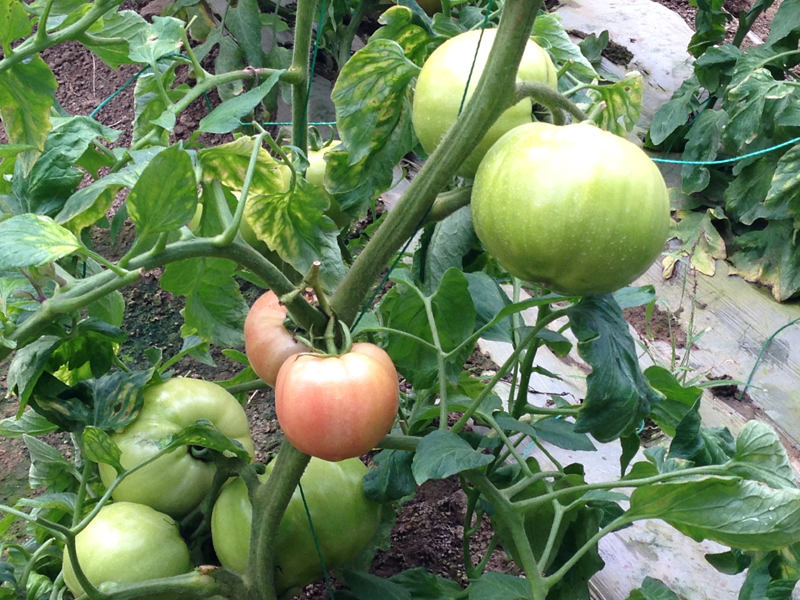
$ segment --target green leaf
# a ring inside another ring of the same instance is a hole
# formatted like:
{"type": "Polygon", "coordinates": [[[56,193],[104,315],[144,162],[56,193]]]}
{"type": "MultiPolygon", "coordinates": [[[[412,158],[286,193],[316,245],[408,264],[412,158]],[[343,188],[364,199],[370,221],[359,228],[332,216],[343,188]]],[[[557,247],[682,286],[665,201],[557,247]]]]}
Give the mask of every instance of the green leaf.
{"type": "Polygon", "coordinates": [[[395,501],[414,494],[417,487],[411,467],[414,455],[412,452],[397,450],[383,450],[372,459],[377,467],[371,469],[363,478],[363,486],[364,496],[369,500],[382,504],[395,501]]]}
{"type": "Polygon", "coordinates": [[[660,518],[680,531],[698,541],[709,539],[725,545],[745,550],[764,551],[779,549],[800,541],[800,489],[775,489],[759,482],[730,478],[710,477],[702,480],[652,485],[637,488],[632,494],[629,515],[638,519],[660,518]]]}
{"type": "Polygon", "coordinates": [[[0,436],[11,438],[19,438],[24,434],[33,436],[44,435],[57,430],[58,426],[50,422],[44,417],[32,410],[27,410],[18,418],[7,418],[0,421],[0,436]]]}
{"type": "Polygon", "coordinates": [[[665,396],[653,405],[649,417],[655,421],[669,436],[674,437],[676,427],[691,409],[702,395],[702,389],[695,387],[683,387],[671,372],[661,366],[651,366],[643,372],[651,386],[665,396]]]}
{"type": "MultiPolygon", "coordinates": [[[[158,63],[153,69],[142,74],[137,80],[134,92],[134,129],[133,142],[137,143],[159,126],[157,122],[168,109],[155,78],[160,77],[169,99],[173,103],[182,99],[189,90],[188,85],[182,84],[176,87],[172,87],[175,81],[175,71],[178,63],[174,61],[158,63]]],[[[164,146],[168,145],[168,131],[164,130],[156,139],[160,140],[164,146]]],[[[175,113],[169,112],[173,118],[175,113]]]]}
{"type": "Polygon", "coordinates": [[[186,224],[195,214],[197,203],[197,185],[191,159],[177,144],[159,153],[147,165],[128,196],[126,203],[129,216],[135,222],[139,236],[160,232],[167,232],[186,224]]]}
{"type": "MultiPolygon", "coordinates": [[[[90,370],[91,376],[99,377],[105,374],[111,367],[115,353],[115,345],[123,342],[128,338],[124,332],[98,319],[90,317],[79,322],[70,335],[52,354],[47,365],[47,371],[55,373],[60,367],[65,366],[71,371],[75,371],[88,363],[90,370]]],[[[90,377],[88,373],[80,379],[90,377]]]]}
{"type": "Polygon", "coordinates": [[[726,35],[726,13],[723,9],[724,0],[692,0],[691,4],[697,6],[698,10],[695,20],[696,31],[691,39],[688,50],[694,57],[699,57],[710,47],[724,40],[726,35]]]}
{"type": "MultiPolygon", "coordinates": [[[[242,69],[246,67],[244,53],[239,45],[230,36],[225,36],[220,39],[219,46],[219,51],[215,63],[215,74],[220,74],[242,69]]],[[[244,89],[244,85],[242,81],[234,81],[234,82],[223,84],[217,87],[218,92],[220,97],[223,102],[241,94],[244,89]]]]}
{"type": "Polygon", "coordinates": [[[469,600],[531,600],[530,587],[526,579],[515,576],[502,573],[490,572],[484,574],[478,579],[473,582],[469,596],[469,600]]]}
{"type": "Polygon", "coordinates": [[[395,41],[401,46],[406,57],[418,66],[422,65],[432,46],[437,42],[426,30],[415,23],[414,14],[411,9],[405,6],[395,6],[386,10],[379,18],[379,23],[385,25],[372,35],[370,41],[379,39],[395,41]]]}
{"type": "Polygon", "coordinates": [[[221,134],[230,132],[242,125],[241,119],[252,111],[274,87],[283,71],[277,71],[259,86],[241,95],[226,101],[214,108],[211,113],[202,118],[199,124],[199,131],[221,134]]]}
{"type": "Polygon", "coordinates": [[[248,311],[248,307],[233,276],[237,265],[229,260],[213,258],[196,258],[168,264],[160,280],[163,289],[177,295],[186,296],[186,306],[183,312],[185,323],[181,333],[185,336],[195,333],[204,341],[223,346],[238,347],[244,345],[243,330],[244,320],[248,311]]]}
{"type": "Polygon", "coordinates": [[[493,456],[473,450],[469,443],[450,431],[437,430],[422,438],[412,461],[412,471],[417,484],[421,485],[429,479],[444,479],[465,470],[474,469],[487,465],[493,461],[493,456]]]}
{"type": "Polygon", "coordinates": [[[32,29],[29,15],[25,10],[22,3],[17,0],[0,0],[0,46],[5,48],[10,46],[12,42],[30,35],[32,29]]]}
{"type": "Polygon", "coordinates": [[[344,571],[344,580],[350,589],[352,595],[359,600],[372,600],[379,598],[382,600],[412,600],[411,594],[400,585],[391,581],[368,573],[355,571],[344,571]]]}
{"type": "Polygon", "coordinates": [[[800,212],[800,202],[798,198],[800,194],[800,143],[790,148],[780,159],[764,203],[766,208],[774,208],[778,205],[785,206],[789,215],[794,216],[800,212]]]}
{"type": "Polygon", "coordinates": [[[0,144],[0,159],[5,158],[14,157],[18,154],[22,152],[35,149],[33,146],[21,144],[0,144]]]}
{"type": "Polygon", "coordinates": [[[120,474],[125,470],[120,463],[120,458],[122,454],[121,450],[107,433],[101,429],[96,427],[89,426],[84,429],[83,436],[83,443],[87,458],[96,463],[106,464],[110,465],[120,474]]]}
{"type": "Polygon", "coordinates": [[[391,577],[391,581],[400,585],[410,591],[413,600],[452,600],[459,597],[463,594],[463,590],[457,582],[431,574],[422,567],[405,570],[391,577]]]}
{"type": "MultiPolygon", "coordinates": [[[[476,312],[476,330],[488,324],[500,311],[511,303],[508,297],[493,278],[483,272],[465,273],[468,282],[469,290],[476,312]]],[[[486,330],[481,336],[484,339],[511,343],[513,339],[511,319],[507,317],[486,330]]]]}
{"type": "Polygon", "coordinates": [[[39,509],[56,509],[70,514],[74,512],[78,494],[66,492],[59,493],[45,493],[39,496],[32,498],[22,498],[17,502],[17,506],[29,507],[39,509]]]}
{"type": "Polygon", "coordinates": [[[348,150],[348,165],[353,166],[366,157],[377,147],[382,146],[391,135],[391,129],[384,126],[385,121],[396,123],[399,114],[407,110],[409,105],[408,90],[411,79],[421,70],[414,63],[407,59],[401,46],[394,41],[377,39],[369,42],[366,47],[358,51],[344,66],[333,89],[332,98],[336,108],[337,126],[344,145],[348,150]]]}
{"type": "MultiPolygon", "coordinates": [[[[445,273],[435,293],[429,299],[442,350],[449,353],[467,339],[474,332],[475,311],[469,292],[467,279],[459,269],[451,268],[445,273]]],[[[433,338],[422,294],[410,280],[405,271],[397,271],[389,278],[399,285],[388,293],[381,304],[381,310],[387,327],[407,332],[432,344],[433,338]]],[[[389,333],[387,349],[398,370],[418,389],[424,389],[433,385],[438,376],[437,359],[435,351],[410,338],[389,333]]],[[[458,355],[447,361],[445,365],[448,378],[454,383],[458,381],[462,366],[471,352],[472,347],[466,347],[458,355]]]]}
{"type": "Polygon", "coordinates": [[[19,399],[19,406],[17,417],[21,417],[36,384],[54,350],[63,342],[62,338],[54,336],[43,336],[16,352],[8,369],[7,382],[9,394],[16,394],[19,399]]]}
{"type": "Polygon", "coordinates": [[[718,572],[728,575],[735,575],[742,572],[748,568],[752,559],[740,550],[731,550],[726,552],[714,554],[706,554],[705,558],[718,572]]]}
{"type": "Polygon", "coordinates": [[[153,16],[152,24],[140,30],[130,42],[130,59],[138,63],[145,63],[154,67],[159,59],[165,56],[179,51],[181,44],[181,33],[184,26],[183,21],[170,17],[153,16]]]}
{"type": "Polygon", "coordinates": [[[762,482],[774,488],[798,488],[787,453],[776,432],[766,424],[755,421],[749,421],[738,434],[736,441],[736,450],[730,466],[731,471],[744,478],[762,482]]]}
{"type": "Polygon", "coordinates": [[[724,137],[725,147],[733,154],[741,153],[762,131],[764,126],[765,108],[781,98],[792,94],[793,88],[775,80],[767,69],[762,68],[754,71],[749,63],[740,59],[737,63],[737,71],[734,75],[734,80],[723,100],[722,107],[730,116],[730,120],[725,128],[724,137]],[[745,75],[740,82],[736,83],[736,74],[740,71],[745,75]]]}
{"type": "Polygon", "coordinates": [[[661,581],[648,576],[644,580],[641,588],[632,591],[627,600],[680,600],[678,596],[673,592],[661,581]]]}
{"type": "Polygon", "coordinates": [[[585,57],[578,46],[573,43],[563,26],[560,16],[554,13],[538,15],[534,24],[533,39],[552,56],[556,62],[563,64],[570,60],[574,62],[569,69],[576,74],[591,79],[597,79],[598,75],[591,63],[585,57]]]}
{"type": "Polygon", "coordinates": [[[775,14],[771,23],[769,35],[767,41],[768,45],[773,45],[789,36],[797,33],[800,28],[800,2],[797,0],[784,0],[779,5],[777,13],[775,14]]]}
{"type": "Polygon", "coordinates": [[[103,430],[121,430],[136,418],[143,404],[145,387],[153,376],[153,368],[144,371],[122,372],[116,372],[100,378],[93,382],[93,402],[94,416],[92,425],[103,430]]]}
{"type": "MultiPolygon", "coordinates": [[[[725,215],[719,207],[714,207],[701,212],[677,211],[676,216],[681,219],[677,225],[673,225],[670,233],[671,239],[678,238],[684,243],[676,253],[690,256],[690,265],[705,275],[713,276],[716,269],[716,260],[726,259],[726,247],[723,239],[713,224],[712,219],[724,219],[725,215]]],[[[673,256],[663,262],[666,269],[665,277],[670,275],[678,259],[673,256]]]]}
{"type": "Polygon", "coordinates": [[[729,258],[732,265],[730,273],[753,283],[757,282],[771,287],[773,297],[780,302],[787,300],[800,291],[800,255],[796,246],[793,220],[780,220],[778,221],[769,221],[765,229],[748,232],[736,238],[739,249],[729,258]]]}
{"type": "Polygon", "coordinates": [[[245,209],[245,218],[259,239],[264,242],[284,260],[301,273],[306,273],[315,261],[321,261],[321,282],[326,289],[334,290],[346,273],[338,242],[338,227],[325,213],[331,204],[325,191],[298,176],[294,188],[287,191],[249,197],[245,209]]]}
{"type": "Polygon", "coordinates": [[[727,463],[735,451],[735,443],[728,429],[723,427],[710,429],[701,427],[701,418],[699,412],[699,399],[692,408],[677,425],[675,436],[670,446],[669,458],[687,460],[698,466],[721,464],[727,463]]]}
{"type": "Polygon", "coordinates": [[[769,209],[764,202],[770,189],[778,164],[780,153],[771,153],[751,161],[744,161],[735,167],[733,173],[736,177],[726,188],[724,192],[725,210],[727,215],[736,220],[747,225],[752,225],[756,219],[765,218],[771,220],[791,218],[787,210],[791,199],[787,197],[777,196],[769,209]]]}
{"type": "MultiPolygon", "coordinates": [[[[0,73],[0,114],[7,137],[11,144],[29,145],[42,150],[51,127],[50,114],[57,82],[51,70],[37,53],[29,62],[17,63],[0,73]]],[[[19,154],[17,159],[22,164],[24,173],[29,173],[37,154],[34,150],[19,154]]]]}
{"type": "Polygon", "coordinates": [[[653,117],[649,132],[651,140],[655,145],[659,145],[689,120],[690,115],[699,108],[699,102],[697,98],[701,88],[697,77],[693,75],[682,83],[679,89],[675,91],[671,99],[660,108],[653,117]]]}
{"type": "Polygon", "coordinates": [[[643,79],[641,74],[635,70],[626,74],[625,78],[618,82],[611,85],[606,85],[587,90],[587,95],[596,102],[605,101],[606,105],[596,122],[598,126],[617,135],[624,137],[626,133],[632,130],[641,113],[643,93],[643,79]]]}
{"type": "MultiPolygon", "coordinates": [[[[203,171],[202,181],[210,182],[217,178],[227,187],[236,192],[241,191],[252,153],[255,138],[243,136],[233,142],[201,150],[197,154],[197,160],[203,171]]],[[[267,195],[285,191],[285,186],[281,170],[287,167],[277,162],[262,146],[259,151],[250,191],[250,197],[258,195],[267,195]]]]}
{"type": "Polygon", "coordinates": [[[575,432],[575,424],[563,419],[548,418],[537,421],[533,426],[539,438],[555,446],[569,450],[582,451],[597,451],[591,440],[584,434],[575,432]]]}
{"type": "Polygon", "coordinates": [[[261,45],[261,23],[260,18],[261,14],[256,0],[240,0],[235,7],[228,9],[225,18],[225,25],[233,34],[244,53],[250,66],[260,68],[264,66],[264,55],[261,45]]]}
{"type": "Polygon", "coordinates": [[[101,44],[93,44],[85,39],[80,40],[92,53],[113,69],[117,69],[122,64],[128,64],[136,62],[129,57],[130,46],[128,40],[140,39],[143,31],[149,27],[149,23],[134,11],[130,10],[124,10],[104,15],[101,29],[92,32],[93,38],[105,41],[101,44]],[[127,40],[123,43],[113,44],[106,43],[110,39],[118,39],[127,40]]]}
{"type": "Polygon", "coordinates": [[[23,439],[30,453],[31,465],[29,471],[29,484],[32,489],[47,487],[50,492],[62,492],[71,487],[75,482],[80,481],[81,476],[73,464],[64,458],[59,451],[46,443],[28,435],[23,435],[23,439]]]}
{"type": "Polygon", "coordinates": [[[157,442],[159,449],[173,449],[183,446],[194,445],[199,446],[220,452],[230,452],[249,463],[250,457],[247,451],[236,441],[226,437],[209,421],[201,419],[192,425],[186,427],[179,432],[157,442]]]}
{"type": "MultiPolygon", "coordinates": [[[[721,144],[722,133],[729,120],[727,112],[720,110],[705,110],[695,120],[686,138],[687,142],[682,160],[703,162],[716,160],[721,144]]],[[[682,169],[682,177],[683,181],[682,190],[683,194],[691,194],[705,190],[709,185],[711,178],[709,168],[704,166],[692,165],[684,165],[682,169]]]]}
{"type": "Polygon", "coordinates": [[[472,223],[471,211],[469,206],[465,206],[433,226],[433,233],[428,243],[424,258],[423,272],[420,278],[424,283],[424,292],[431,295],[439,284],[445,272],[452,267],[462,269],[462,257],[471,249],[476,238],[472,223]]]}
{"type": "Polygon", "coordinates": [[[634,432],[654,404],[661,396],[650,387],[640,369],[635,345],[621,311],[610,295],[585,297],[575,306],[569,310],[570,327],[578,339],[578,353],[593,368],[587,379],[587,395],[576,422],[575,431],[580,432],[590,432],[599,442],[607,442],[634,432]]]}

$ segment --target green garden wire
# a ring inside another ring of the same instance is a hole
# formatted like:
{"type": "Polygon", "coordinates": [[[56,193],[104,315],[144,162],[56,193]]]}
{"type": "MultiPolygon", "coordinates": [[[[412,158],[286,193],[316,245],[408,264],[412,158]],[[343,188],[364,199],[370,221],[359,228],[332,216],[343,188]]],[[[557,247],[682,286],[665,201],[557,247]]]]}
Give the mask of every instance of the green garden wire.
{"type": "Polygon", "coordinates": [[[312,535],[323,571],[324,578],[331,600],[334,600],[334,593],[327,568],[326,567],[317,535],[315,529],[310,511],[303,490],[302,484],[298,481],[298,486],[305,509],[307,517],[311,530],[312,535]]]}

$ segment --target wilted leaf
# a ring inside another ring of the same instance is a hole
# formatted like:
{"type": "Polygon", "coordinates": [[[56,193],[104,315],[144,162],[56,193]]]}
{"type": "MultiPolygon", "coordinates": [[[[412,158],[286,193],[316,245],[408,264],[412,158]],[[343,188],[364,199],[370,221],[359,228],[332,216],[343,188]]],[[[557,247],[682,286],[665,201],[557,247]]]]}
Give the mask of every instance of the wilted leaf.
{"type": "MultiPolygon", "coordinates": [[[[679,223],[672,225],[671,238],[679,238],[683,243],[682,247],[674,253],[690,257],[690,263],[693,268],[706,275],[713,276],[716,269],[716,260],[726,259],[726,250],[725,243],[721,236],[712,223],[712,219],[724,219],[725,215],[719,207],[708,209],[704,212],[677,211],[676,216],[681,219],[679,223]]],[[[666,256],[662,262],[665,278],[671,277],[674,267],[678,260],[677,256],[666,256]]]]}

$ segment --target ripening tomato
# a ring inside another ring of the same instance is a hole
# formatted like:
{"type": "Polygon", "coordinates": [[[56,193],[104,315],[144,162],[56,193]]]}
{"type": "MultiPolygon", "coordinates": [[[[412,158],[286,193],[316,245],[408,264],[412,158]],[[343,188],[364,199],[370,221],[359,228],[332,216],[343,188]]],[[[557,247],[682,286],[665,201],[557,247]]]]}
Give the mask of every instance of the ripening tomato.
{"type": "Polygon", "coordinates": [[[658,168],[641,149],[627,140],[588,124],[557,126],[544,123],[532,123],[517,128],[502,137],[485,156],[476,175],[471,203],[474,228],[481,242],[509,273],[521,279],[541,283],[554,290],[569,295],[605,294],[624,287],[644,272],[663,250],[670,224],[670,206],[667,188],[658,168]]]}
{"type": "Polygon", "coordinates": [[[391,429],[398,409],[399,401],[399,389],[396,369],[387,353],[372,343],[355,343],[350,352],[337,357],[327,357],[310,354],[302,354],[289,358],[279,370],[275,391],[276,412],[279,423],[288,440],[301,451],[324,460],[333,461],[359,456],[372,449],[391,429]]]}
{"type": "Polygon", "coordinates": [[[262,380],[274,387],[280,366],[292,355],[308,351],[307,347],[295,339],[283,324],[288,312],[286,307],[281,304],[279,299],[272,291],[268,291],[259,298],[252,306],[246,318],[244,326],[245,346],[248,359],[253,369],[262,380]]]}

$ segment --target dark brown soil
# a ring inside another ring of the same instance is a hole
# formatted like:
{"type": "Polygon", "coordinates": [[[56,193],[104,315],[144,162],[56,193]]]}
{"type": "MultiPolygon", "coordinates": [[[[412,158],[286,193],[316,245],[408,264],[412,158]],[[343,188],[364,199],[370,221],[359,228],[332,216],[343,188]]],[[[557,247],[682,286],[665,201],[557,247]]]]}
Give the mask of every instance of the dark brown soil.
{"type": "Polygon", "coordinates": [[[646,317],[646,308],[640,307],[627,308],[623,310],[624,317],[634,328],[641,338],[656,341],[663,341],[671,344],[674,338],[675,348],[682,349],[686,348],[686,334],[677,318],[671,313],[656,306],[648,323],[646,317]]]}

